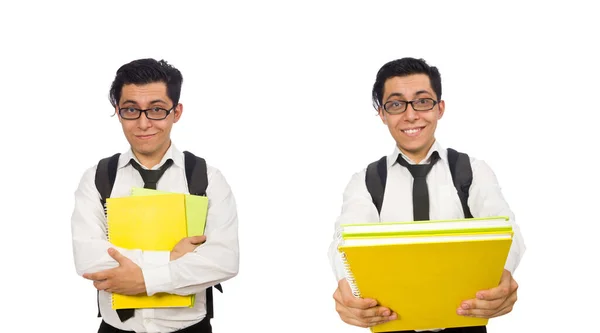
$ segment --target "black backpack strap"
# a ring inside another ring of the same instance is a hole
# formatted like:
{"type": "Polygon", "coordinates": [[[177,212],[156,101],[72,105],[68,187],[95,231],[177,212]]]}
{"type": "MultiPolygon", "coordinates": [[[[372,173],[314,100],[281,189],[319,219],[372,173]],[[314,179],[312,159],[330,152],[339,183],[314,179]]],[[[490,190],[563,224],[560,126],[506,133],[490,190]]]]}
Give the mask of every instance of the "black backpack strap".
{"type": "Polygon", "coordinates": [[[387,175],[387,158],[388,157],[384,156],[377,161],[370,163],[367,168],[366,173],[365,180],[367,189],[371,196],[373,202],[376,207],[379,215],[382,207],[386,183],[387,175]]]}
{"type": "Polygon", "coordinates": [[[465,218],[471,218],[473,217],[468,206],[469,191],[472,181],[473,176],[469,156],[464,153],[458,152],[451,148],[447,148],[448,156],[448,161],[454,185],[458,194],[462,205],[465,218]]]}
{"type": "MultiPolygon", "coordinates": [[[[184,151],[185,161],[185,171],[189,192],[194,195],[206,196],[206,189],[208,185],[206,161],[203,158],[199,157],[188,151],[184,151]]],[[[213,318],[214,314],[213,305],[213,298],[212,287],[206,289],[207,318],[213,318]]],[[[221,284],[213,286],[222,293],[223,291],[221,284]]]]}
{"type": "Polygon", "coordinates": [[[112,156],[101,159],[98,164],[96,169],[95,180],[95,185],[101,197],[101,203],[103,208],[105,208],[106,199],[110,196],[115,181],[119,157],[121,153],[117,153],[112,156]]]}
{"type": "Polygon", "coordinates": [[[203,158],[196,156],[192,153],[184,150],[185,162],[185,172],[189,190],[190,194],[202,196],[206,196],[206,189],[208,185],[207,172],[206,162],[203,158]]]}
{"type": "MultiPolygon", "coordinates": [[[[112,156],[101,159],[98,164],[96,169],[95,178],[95,185],[101,197],[101,203],[103,208],[106,216],[106,211],[105,207],[106,199],[109,198],[116,178],[116,175],[120,153],[117,153],[112,156]]],[[[99,306],[99,290],[97,294],[98,312],[97,317],[101,317],[99,306]]]]}

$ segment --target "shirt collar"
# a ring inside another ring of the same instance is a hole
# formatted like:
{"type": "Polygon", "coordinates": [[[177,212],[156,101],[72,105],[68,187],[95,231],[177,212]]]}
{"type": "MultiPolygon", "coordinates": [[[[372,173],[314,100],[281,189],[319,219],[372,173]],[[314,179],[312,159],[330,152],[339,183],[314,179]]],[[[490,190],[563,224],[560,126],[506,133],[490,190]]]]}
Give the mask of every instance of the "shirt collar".
{"type": "MultiPolygon", "coordinates": [[[[183,153],[177,149],[173,143],[171,142],[170,146],[164,155],[159,163],[152,168],[153,171],[161,167],[168,159],[172,159],[174,164],[175,165],[181,168],[184,168],[184,160],[183,153]]],[[[139,161],[135,156],[131,148],[130,148],[125,152],[123,153],[119,159],[118,166],[119,169],[124,167],[130,164],[130,160],[133,159],[141,165],[139,161]]],[[[144,166],[141,167],[145,168],[144,166]]]]}
{"type": "MultiPolygon", "coordinates": [[[[435,139],[434,143],[426,155],[426,157],[418,164],[428,164],[430,160],[431,154],[436,151],[437,151],[440,157],[440,160],[447,160],[447,150],[443,148],[441,144],[435,139]]],[[[412,160],[403,153],[400,150],[396,145],[391,155],[388,155],[387,162],[387,169],[391,168],[393,165],[397,163],[397,159],[400,154],[406,161],[407,161],[411,164],[416,164],[412,160]]]]}

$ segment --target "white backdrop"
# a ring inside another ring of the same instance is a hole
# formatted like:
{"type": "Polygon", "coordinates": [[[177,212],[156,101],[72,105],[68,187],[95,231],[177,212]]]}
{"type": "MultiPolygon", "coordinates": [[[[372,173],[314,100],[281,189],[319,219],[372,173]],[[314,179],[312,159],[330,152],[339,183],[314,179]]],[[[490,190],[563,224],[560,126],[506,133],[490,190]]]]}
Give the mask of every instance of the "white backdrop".
{"type": "Polygon", "coordinates": [[[600,27],[592,10],[570,0],[561,6],[546,4],[473,4],[414,2],[312,3],[220,2],[193,6],[162,2],[102,1],[92,5],[87,3],[42,2],[0,6],[2,126],[2,238],[1,246],[2,330],[19,327],[28,333],[61,324],[67,332],[95,332],[99,322],[96,316],[96,293],[90,282],[76,275],[72,258],[70,223],[74,192],[84,170],[108,155],[128,147],[108,100],[108,89],[118,66],[141,57],[165,58],[181,70],[185,79],[182,92],[183,116],[172,132],[177,147],[198,153],[224,173],[239,204],[241,260],[239,276],[223,284],[226,292],[215,296],[214,332],[368,332],[342,323],[335,311],[332,296],[336,283],[326,258],[334,222],[341,209],[342,192],[352,174],[393,149],[393,141],[371,107],[370,95],[376,72],[387,61],[406,56],[422,57],[441,70],[446,113],[437,128],[439,142],[487,161],[495,171],[523,232],[527,250],[514,278],[520,283],[519,300],[512,314],[489,321],[489,333],[591,329],[596,323],[598,304],[598,253],[596,208],[598,180],[596,163],[598,136],[598,52],[593,50],[600,27]]]}

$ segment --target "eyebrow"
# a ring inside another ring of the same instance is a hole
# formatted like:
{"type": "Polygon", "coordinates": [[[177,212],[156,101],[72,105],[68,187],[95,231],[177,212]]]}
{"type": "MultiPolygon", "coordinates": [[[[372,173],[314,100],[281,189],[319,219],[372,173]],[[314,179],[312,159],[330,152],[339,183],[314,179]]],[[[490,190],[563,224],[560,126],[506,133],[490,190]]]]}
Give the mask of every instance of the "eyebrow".
{"type": "MultiPolygon", "coordinates": [[[[406,97],[401,93],[392,93],[387,97],[386,101],[390,101],[388,100],[392,97],[406,97]]],[[[429,91],[425,90],[420,90],[416,92],[415,95],[425,94],[432,95],[429,91]]]]}
{"type": "MultiPolygon", "coordinates": [[[[156,99],[151,101],[150,100],[150,104],[161,103],[167,104],[167,102],[160,99],[156,99]]],[[[122,103],[125,104],[129,103],[137,105],[139,104],[136,101],[132,100],[126,100],[122,103]]]]}

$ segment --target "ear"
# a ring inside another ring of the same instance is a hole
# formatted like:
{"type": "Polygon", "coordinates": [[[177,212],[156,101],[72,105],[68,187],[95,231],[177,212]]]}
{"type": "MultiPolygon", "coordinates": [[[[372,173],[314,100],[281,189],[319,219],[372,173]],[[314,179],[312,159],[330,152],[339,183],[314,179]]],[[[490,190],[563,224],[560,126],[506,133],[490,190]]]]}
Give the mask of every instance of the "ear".
{"type": "Polygon", "coordinates": [[[385,125],[387,125],[387,115],[384,111],[382,107],[379,107],[378,109],[378,113],[380,118],[385,125]]]}
{"type": "Polygon", "coordinates": [[[116,106],[115,107],[115,114],[114,112],[113,116],[116,115],[120,123],[121,122],[122,124],[122,119],[118,111],[119,109],[118,105],[116,106]]]}
{"type": "Polygon", "coordinates": [[[439,108],[438,116],[438,120],[442,118],[445,110],[445,102],[446,101],[442,100],[438,103],[438,110],[439,108]]]}
{"type": "Polygon", "coordinates": [[[175,108],[174,111],[174,123],[178,122],[182,114],[183,110],[183,106],[180,102],[175,108]]]}

